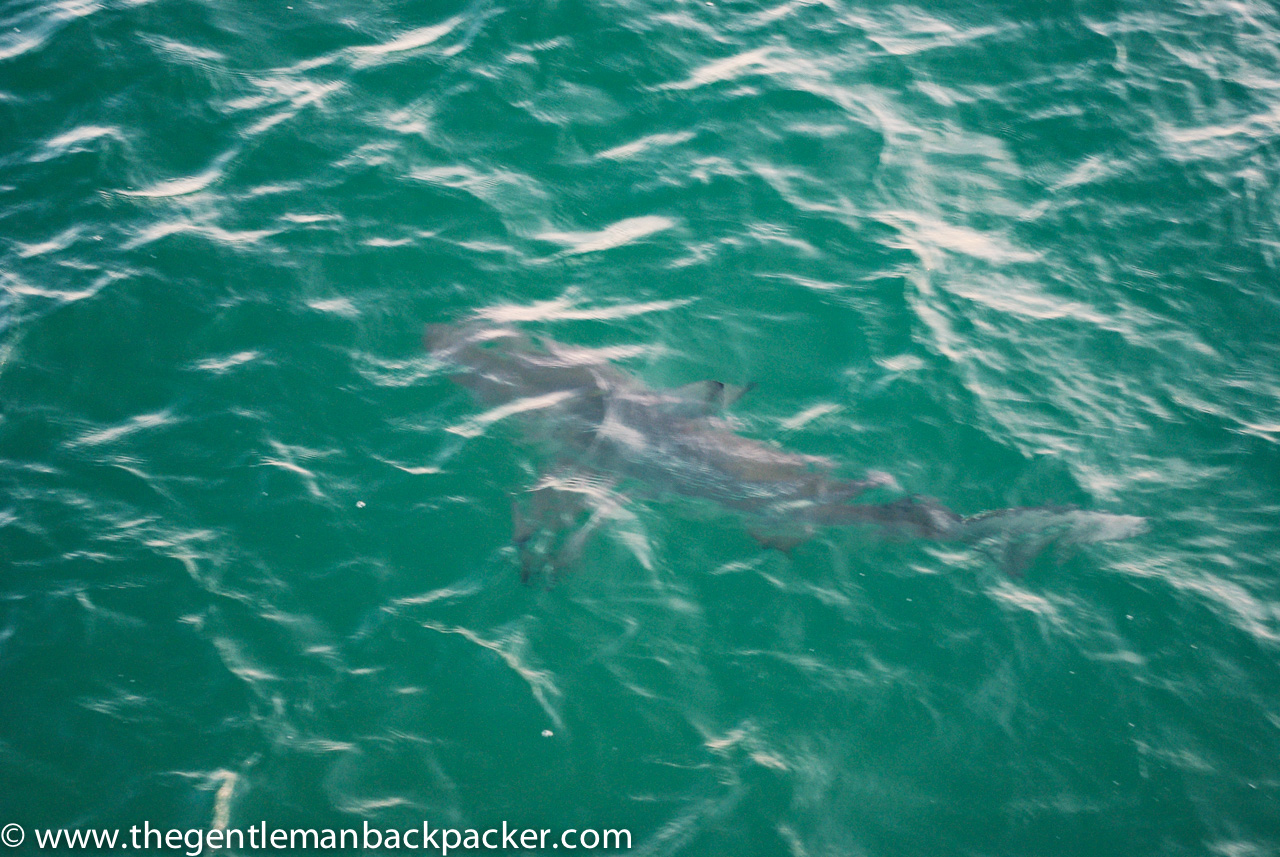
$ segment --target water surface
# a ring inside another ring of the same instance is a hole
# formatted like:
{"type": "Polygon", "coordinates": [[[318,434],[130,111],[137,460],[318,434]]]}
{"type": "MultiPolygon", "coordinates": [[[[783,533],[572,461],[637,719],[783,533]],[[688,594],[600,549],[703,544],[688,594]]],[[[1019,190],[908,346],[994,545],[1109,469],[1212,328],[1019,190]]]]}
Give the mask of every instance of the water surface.
{"type": "Polygon", "coordinates": [[[8,1],[0,13],[0,823],[61,827],[333,827],[434,825],[629,828],[636,854],[1274,854],[1280,851],[1280,582],[1280,337],[1277,271],[1280,139],[1280,14],[1258,1],[857,4],[834,2],[471,3],[8,1]],[[630,495],[557,587],[522,586],[511,538],[511,501],[551,462],[506,420],[476,423],[481,411],[420,348],[422,325],[480,314],[584,347],[614,349],[617,364],[657,388],[710,378],[759,385],[733,409],[743,435],[893,474],[905,488],[965,511],[1048,502],[1149,517],[1149,534],[1039,561],[1019,580],[964,548],[829,530],[788,555],[759,548],[736,518],[684,500],[630,495]]]}

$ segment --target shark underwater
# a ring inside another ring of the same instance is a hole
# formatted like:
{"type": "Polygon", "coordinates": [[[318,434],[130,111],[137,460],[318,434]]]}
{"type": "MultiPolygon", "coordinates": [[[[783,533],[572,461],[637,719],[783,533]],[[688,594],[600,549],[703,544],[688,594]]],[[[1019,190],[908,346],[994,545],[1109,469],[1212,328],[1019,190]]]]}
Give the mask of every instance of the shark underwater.
{"type": "Polygon", "coordinates": [[[1145,517],[1059,506],[1005,508],[963,516],[932,498],[909,494],[886,502],[853,502],[866,493],[901,492],[892,476],[873,470],[860,479],[841,478],[839,462],[831,458],[792,452],[739,434],[723,411],[751,388],[706,381],[671,389],[652,389],[606,360],[600,351],[571,347],[503,324],[473,323],[428,325],[423,345],[479,403],[490,408],[479,420],[484,425],[511,417],[552,456],[555,466],[514,505],[515,541],[526,583],[541,569],[554,578],[573,564],[592,531],[602,522],[598,514],[580,522],[591,498],[600,496],[600,485],[635,484],[653,496],[676,495],[710,502],[752,520],[752,533],[762,544],[788,551],[823,527],[870,524],[895,536],[971,545],[991,555],[1009,574],[1020,575],[1043,549],[1126,539],[1147,531],[1145,517]]]}

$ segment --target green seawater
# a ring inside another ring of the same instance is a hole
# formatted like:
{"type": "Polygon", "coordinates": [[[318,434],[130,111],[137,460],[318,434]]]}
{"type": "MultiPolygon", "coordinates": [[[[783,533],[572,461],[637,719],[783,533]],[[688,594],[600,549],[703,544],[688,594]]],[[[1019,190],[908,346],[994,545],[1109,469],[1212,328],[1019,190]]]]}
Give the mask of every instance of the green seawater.
{"type": "Polygon", "coordinates": [[[1260,0],[847,3],[843,0],[552,0],[543,3],[290,0],[0,0],[0,825],[20,824],[26,839],[7,853],[38,853],[36,829],[421,828],[628,829],[635,855],[1280,855],[1280,9],[1260,0]],[[479,316],[615,355],[617,365],[656,388],[708,379],[757,384],[730,416],[742,435],[880,471],[965,513],[1017,505],[1066,504],[1150,519],[1145,535],[1039,557],[1020,578],[970,548],[831,528],[787,553],[760,548],[735,514],[618,484],[614,508],[556,584],[521,584],[511,506],[556,460],[462,391],[421,346],[423,325],[479,316]]]}

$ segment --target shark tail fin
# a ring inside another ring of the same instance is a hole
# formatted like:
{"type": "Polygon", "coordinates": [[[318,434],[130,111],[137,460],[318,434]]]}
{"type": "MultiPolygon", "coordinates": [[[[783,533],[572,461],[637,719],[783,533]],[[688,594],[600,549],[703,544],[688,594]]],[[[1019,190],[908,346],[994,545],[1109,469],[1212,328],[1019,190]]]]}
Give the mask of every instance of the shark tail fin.
{"type": "Polygon", "coordinates": [[[1061,556],[1067,555],[1074,546],[1127,539],[1146,533],[1149,528],[1148,519],[1138,516],[1083,510],[1073,507],[1042,506],[1000,509],[963,518],[959,521],[956,534],[957,539],[970,545],[992,557],[1009,576],[1021,577],[1046,548],[1056,545],[1061,556]]]}

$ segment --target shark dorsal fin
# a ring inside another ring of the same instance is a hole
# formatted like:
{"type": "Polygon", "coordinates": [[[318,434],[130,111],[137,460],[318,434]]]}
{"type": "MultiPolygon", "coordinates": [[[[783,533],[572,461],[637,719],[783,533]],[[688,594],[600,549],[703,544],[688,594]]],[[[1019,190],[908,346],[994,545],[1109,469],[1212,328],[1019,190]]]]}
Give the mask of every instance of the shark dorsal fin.
{"type": "Polygon", "coordinates": [[[672,391],[673,395],[692,405],[702,414],[713,414],[732,405],[757,385],[753,382],[746,385],[730,385],[714,380],[706,380],[684,385],[672,391]]]}

